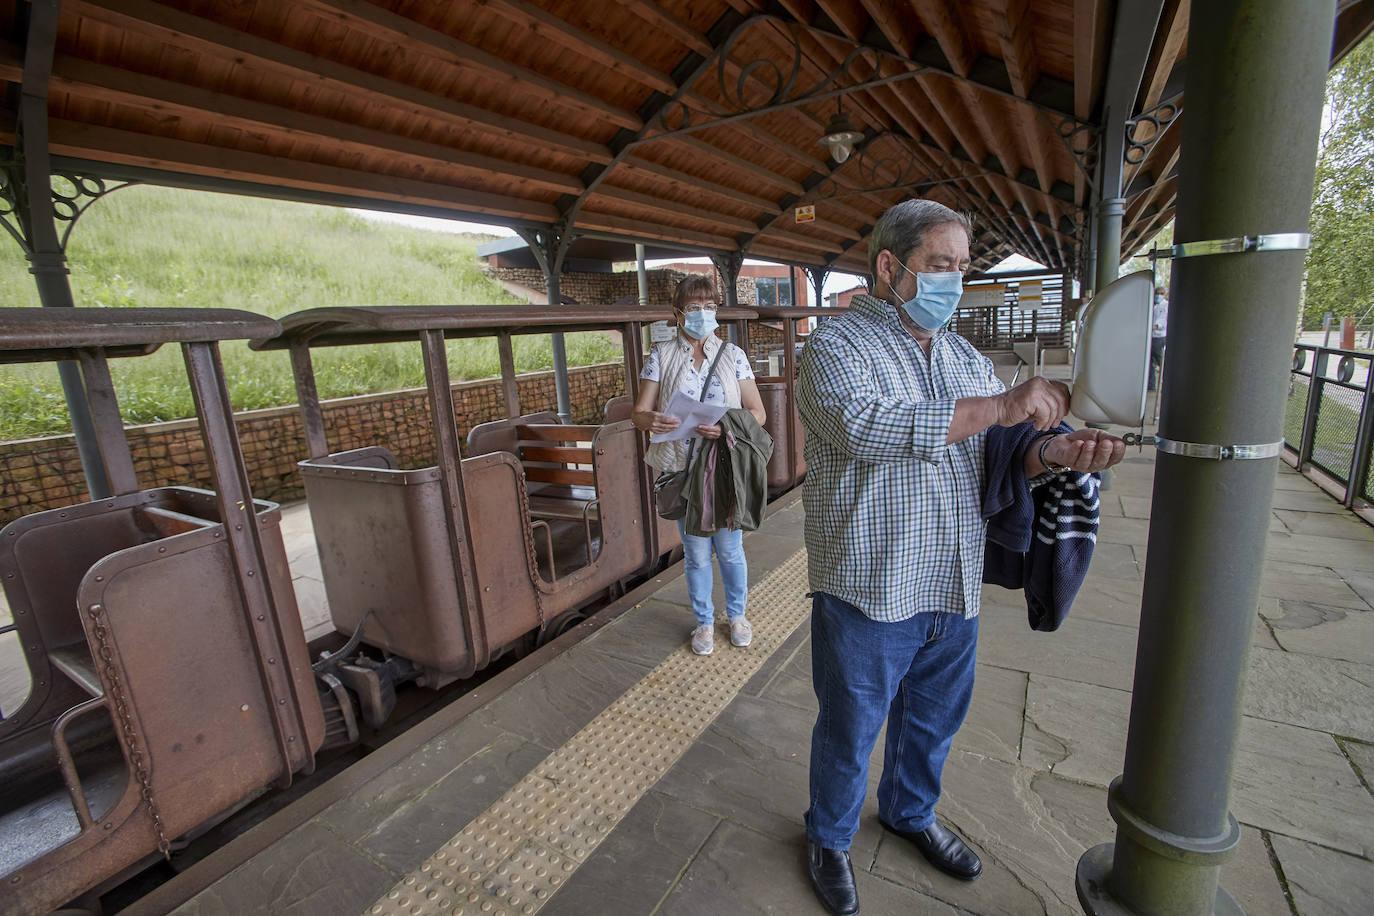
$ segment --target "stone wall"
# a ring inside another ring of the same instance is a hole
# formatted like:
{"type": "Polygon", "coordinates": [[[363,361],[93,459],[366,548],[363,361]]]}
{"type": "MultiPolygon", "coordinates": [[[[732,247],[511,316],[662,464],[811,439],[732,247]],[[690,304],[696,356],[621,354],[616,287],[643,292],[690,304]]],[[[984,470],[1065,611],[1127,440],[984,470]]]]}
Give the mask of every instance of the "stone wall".
{"type": "MultiPolygon", "coordinates": [[[[402,468],[427,467],[435,462],[427,396],[421,389],[324,401],[325,424],[331,451],[342,451],[367,445],[382,445],[396,454],[402,468]]],[[[84,476],[73,438],[67,435],[0,443],[0,524],[37,511],[69,505],[87,500],[84,476]]],[[[303,489],[295,464],[307,455],[298,409],[294,406],[236,413],[237,429],[254,496],[280,502],[302,497],[303,489]]],[[[125,431],[140,486],[146,489],[174,484],[211,488],[209,467],[196,420],[130,427],[125,431]]],[[[625,392],[625,372],[620,362],[569,370],[570,399],[575,423],[600,423],[605,402],[625,392]]],[[[454,384],[453,395],[460,436],[465,437],[472,426],[506,416],[499,379],[454,384]]],[[[518,376],[521,410],[528,413],[557,408],[553,372],[518,376]]]]}

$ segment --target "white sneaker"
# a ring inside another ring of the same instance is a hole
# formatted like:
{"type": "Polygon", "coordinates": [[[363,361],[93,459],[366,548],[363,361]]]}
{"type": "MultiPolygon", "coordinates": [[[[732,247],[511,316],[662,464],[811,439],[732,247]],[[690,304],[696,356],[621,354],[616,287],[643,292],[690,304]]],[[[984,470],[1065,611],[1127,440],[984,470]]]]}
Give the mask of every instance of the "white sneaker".
{"type": "Polygon", "coordinates": [[[693,630],[691,636],[691,648],[694,654],[705,656],[713,653],[713,625],[700,625],[693,630]]]}
{"type": "Polygon", "coordinates": [[[730,618],[730,639],[733,646],[742,648],[750,646],[752,639],[752,630],[751,625],[745,617],[730,618]]]}

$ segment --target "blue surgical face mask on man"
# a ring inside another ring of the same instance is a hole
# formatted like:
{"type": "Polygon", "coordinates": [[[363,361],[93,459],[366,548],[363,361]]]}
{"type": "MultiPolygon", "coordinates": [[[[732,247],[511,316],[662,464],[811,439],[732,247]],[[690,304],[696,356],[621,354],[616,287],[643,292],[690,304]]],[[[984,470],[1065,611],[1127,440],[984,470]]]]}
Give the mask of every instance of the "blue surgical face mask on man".
{"type": "Polygon", "coordinates": [[[894,256],[894,261],[906,272],[916,277],[917,291],[914,297],[904,302],[900,306],[918,327],[931,332],[938,330],[950,320],[962,295],[962,273],[958,271],[914,273],[894,256]]]}
{"type": "Polygon", "coordinates": [[[712,333],[718,326],[715,316],[713,311],[703,309],[686,313],[683,325],[684,330],[692,337],[699,340],[712,333]]]}

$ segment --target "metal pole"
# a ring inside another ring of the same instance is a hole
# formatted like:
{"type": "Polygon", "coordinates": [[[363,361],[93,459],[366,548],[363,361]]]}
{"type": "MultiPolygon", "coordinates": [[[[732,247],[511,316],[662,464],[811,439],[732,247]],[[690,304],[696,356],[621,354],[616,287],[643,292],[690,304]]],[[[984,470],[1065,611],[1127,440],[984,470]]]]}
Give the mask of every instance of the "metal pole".
{"type": "MultiPolygon", "coordinates": [[[[31,267],[42,307],[74,307],[65,255],[54,224],[51,187],[48,133],[48,95],[60,4],[54,0],[42,0],[31,5],[20,101],[20,142],[26,195],[15,203],[20,207],[21,225],[26,222],[31,267]]],[[[73,434],[92,501],[112,495],[78,364],[72,361],[58,361],[58,371],[73,429],[73,434]]]]}
{"type": "Polygon", "coordinates": [[[645,245],[636,243],[635,250],[637,267],[638,299],[640,307],[647,307],[649,303],[647,277],[645,261],[645,245]]]}
{"type": "MultiPolygon", "coordinates": [[[[1192,916],[1243,912],[1219,884],[1220,868],[1239,843],[1239,826],[1229,811],[1230,778],[1241,719],[1243,688],[1278,458],[1216,460],[1159,452],[1124,773],[1109,789],[1109,809],[1118,825],[1116,842],[1092,848],[1080,859],[1076,887],[1086,913],[1192,916]]],[[[1306,231],[1336,0],[1297,4],[1281,0],[1215,0],[1191,6],[1189,29],[1189,116],[1183,129],[1176,239],[1185,242],[1306,231]]],[[[1291,345],[1305,252],[1298,249],[1180,258],[1174,264],[1173,289],[1180,307],[1172,310],[1162,435],[1174,441],[1216,445],[1267,445],[1281,440],[1291,345]]]]}
{"type": "Polygon", "coordinates": [[[1096,288],[1100,291],[1117,279],[1120,268],[1120,254],[1122,221],[1126,200],[1120,197],[1114,197],[1101,200],[1098,212],[1098,250],[1096,264],[1096,288]]]}

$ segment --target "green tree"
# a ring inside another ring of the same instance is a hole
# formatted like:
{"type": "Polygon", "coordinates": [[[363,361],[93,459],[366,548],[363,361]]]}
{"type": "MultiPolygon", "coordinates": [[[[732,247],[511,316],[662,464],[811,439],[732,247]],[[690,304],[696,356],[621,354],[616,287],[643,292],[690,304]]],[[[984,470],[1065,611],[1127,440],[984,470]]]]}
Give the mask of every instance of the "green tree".
{"type": "Polygon", "coordinates": [[[1324,312],[1361,318],[1374,308],[1374,41],[1364,39],[1328,76],[1326,110],[1319,149],[1311,217],[1312,245],[1308,255],[1303,323],[1306,328],[1320,327],[1324,312]]]}

